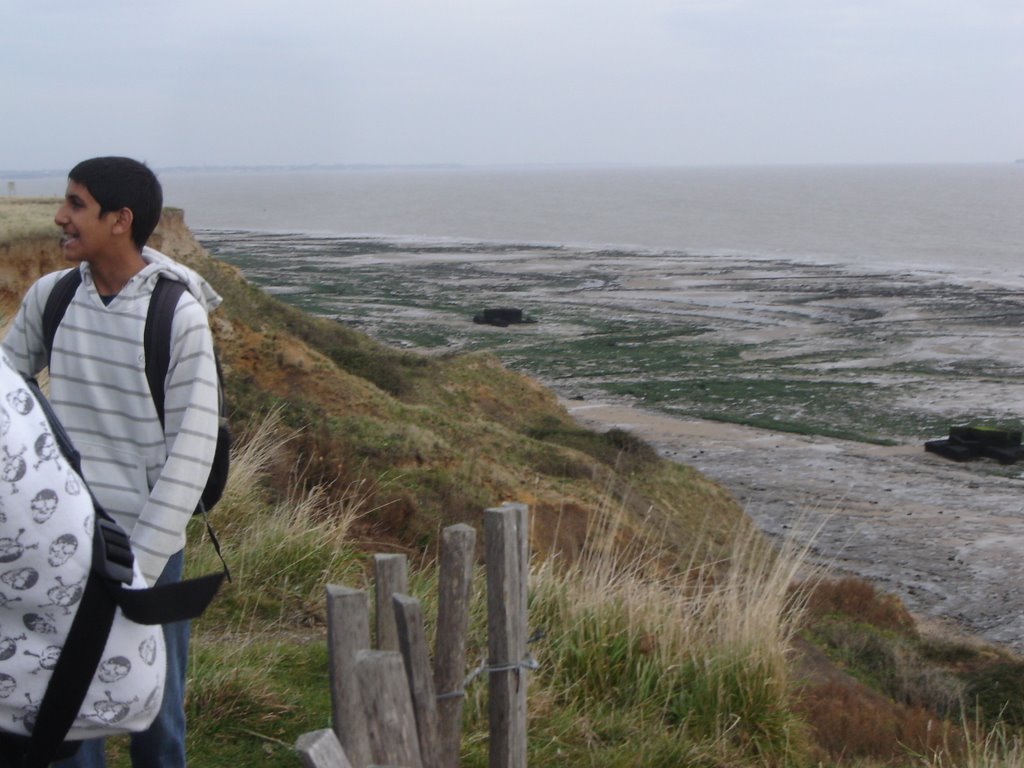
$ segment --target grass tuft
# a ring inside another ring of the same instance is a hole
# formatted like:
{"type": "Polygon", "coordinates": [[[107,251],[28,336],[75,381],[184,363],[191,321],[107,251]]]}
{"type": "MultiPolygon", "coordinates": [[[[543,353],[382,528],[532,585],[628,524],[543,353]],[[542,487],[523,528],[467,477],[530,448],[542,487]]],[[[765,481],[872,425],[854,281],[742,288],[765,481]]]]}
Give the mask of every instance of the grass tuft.
{"type": "MultiPolygon", "coordinates": [[[[211,622],[229,617],[236,626],[253,628],[268,621],[288,626],[322,623],[324,587],[330,582],[349,581],[361,574],[359,555],[348,535],[355,521],[368,512],[364,483],[353,483],[340,494],[332,491],[328,484],[319,484],[301,492],[294,492],[277,504],[266,504],[259,480],[282,451],[279,410],[273,410],[239,437],[224,498],[208,517],[220,541],[233,579],[210,609],[211,622]],[[244,585],[244,589],[233,588],[233,584],[244,585]]],[[[189,573],[205,573],[222,567],[213,548],[204,541],[191,548],[189,573]]],[[[201,519],[192,523],[205,538],[201,519]]]]}
{"type": "Polygon", "coordinates": [[[616,546],[619,521],[613,516],[600,520],[579,559],[569,565],[552,556],[535,570],[533,616],[546,633],[541,659],[545,686],[557,691],[560,704],[582,712],[613,705],[655,725],[654,732],[671,733],[690,749],[717,754],[720,760],[744,755],[765,765],[784,765],[799,752],[804,741],[801,724],[788,707],[789,685],[786,657],[803,608],[801,597],[794,597],[789,586],[805,559],[800,551],[787,551],[782,557],[749,525],[737,533],[729,560],[681,571],[665,570],[654,556],[625,554],[616,546]]]}

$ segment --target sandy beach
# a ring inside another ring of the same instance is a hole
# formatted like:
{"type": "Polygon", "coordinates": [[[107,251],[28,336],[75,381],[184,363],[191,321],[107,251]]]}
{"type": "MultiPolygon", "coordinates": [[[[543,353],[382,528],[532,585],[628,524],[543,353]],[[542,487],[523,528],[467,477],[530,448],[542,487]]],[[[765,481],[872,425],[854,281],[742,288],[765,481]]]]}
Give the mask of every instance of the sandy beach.
{"type": "Polygon", "coordinates": [[[838,570],[867,577],[885,591],[899,595],[915,613],[933,619],[953,622],[961,629],[1024,652],[1024,479],[979,475],[977,463],[957,464],[924,451],[922,444],[886,446],[781,433],[728,424],[675,418],[629,406],[568,401],[564,404],[579,422],[601,428],[619,427],[644,437],[665,456],[692,465],[729,488],[763,530],[772,534],[813,540],[814,557],[838,570]]]}

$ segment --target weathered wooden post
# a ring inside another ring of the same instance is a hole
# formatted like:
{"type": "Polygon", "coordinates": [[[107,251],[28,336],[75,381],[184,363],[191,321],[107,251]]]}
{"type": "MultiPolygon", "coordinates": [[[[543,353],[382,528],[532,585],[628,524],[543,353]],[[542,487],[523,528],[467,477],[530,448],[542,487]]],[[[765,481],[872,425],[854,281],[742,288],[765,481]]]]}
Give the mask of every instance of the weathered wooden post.
{"type": "Polygon", "coordinates": [[[336,585],[327,585],[327,623],[330,685],[333,729],[353,768],[366,768],[371,762],[368,729],[360,696],[355,660],[357,652],[370,648],[369,607],[367,592],[336,585]]]}
{"type": "Polygon", "coordinates": [[[412,701],[403,659],[399,652],[363,650],[356,653],[356,667],[365,719],[369,725],[369,738],[373,764],[399,766],[406,768],[423,768],[412,701]]]}
{"type": "Polygon", "coordinates": [[[461,722],[464,699],[463,680],[465,676],[465,653],[476,539],[476,529],[464,524],[456,524],[442,530],[438,582],[438,611],[434,658],[437,699],[439,748],[441,764],[445,768],[459,768],[461,749],[461,722]]]}
{"type": "Polygon", "coordinates": [[[305,768],[353,768],[332,729],[323,729],[301,735],[296,742],[296,749],[305,768]]]}
{"type": "Polygon", "coordinates": [[[394,612],[391,599],[393,594],[406,594],[410,591],[408,587],[407,556],[400,554],[375,554],[374,559],[376,630],[376,648],[380,650],[399,651],[399,646],[394,612]]]}
{"type": "Polygon", "coordinates": [[[528,568],[528,518],[526,504],[505,504],[500,507],[485,510],[485,540],[487,575],[489,682],[489,768],[526,768],[526,717],[527,671],[525,667],[527,614],[526,603],[528,568]]]}
{"type": "Polygon", "coordinates": [[[440,768],[437,729],[437,712],[434,685],[425,632],[421,603],[410,596],[395,594],[393,600],[400,648],[404,660],[417,728],[421,757],[424,768],[440,768]]]}

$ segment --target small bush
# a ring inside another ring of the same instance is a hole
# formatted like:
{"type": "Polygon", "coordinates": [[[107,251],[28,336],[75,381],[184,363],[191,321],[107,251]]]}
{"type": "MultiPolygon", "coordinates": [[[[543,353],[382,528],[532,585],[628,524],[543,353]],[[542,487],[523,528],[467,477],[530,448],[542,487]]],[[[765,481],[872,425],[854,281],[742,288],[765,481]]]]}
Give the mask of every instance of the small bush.
{"type": "Polygon", "coordinates": [[[976,644],[939,637],[922,637],[920,650],[923,657],[938,664],[955,666],[975,664],[985,657],[976,644]]]}
{"type": "Polygon", "coordinates": [[[962,705],[963,685],[956,676],[927,663],[915,644],[903,636],[863,623],[838,617],[819,620],[810,634],[829,650],[830,655],[846,667],[851,673],[887,694],[895,701],[907,706],[924,708],[932,712],[934,717],[957,715],[962,705]]]}
{"type": "Polygon", "coordinates": [[[839,614],[852,620],[911,637],[916,636],[915,622],[901,601],[896,596],[880,594],[870,582],[856,577],[845,577],[835,580],[824,580],[814,586],[808,598],[807,612],[810,617],[820,618],[832,614],[839,614]]]}
{"type": "Polygon", "coordinates": [[[899,705],[861,686],[832,681],[804,689],[795,707],[811,728],[816,744],[827,752],[832,760],[853,763],[867,759],[905,765],[909,754],[931,755],[940,749],[951,750],[958,742],[958,735],[942,723],[928,709],[899,705]]]}
{"type": "Polygon", "coordinates": [[[1016,660],[1006,660],[987,665],[965,675],[966,695],[967,704],[975,708],[978,718],[981,722],[992,724],[999,722],[1012,726],[1024,726],[1024,662],[1016,660]]]}
{"type": "MultiPolygon", "coordinates": [[[[367,484],[355,483],[335,493],[326,485],[318,485],[273,504],[258,479],[279,455],[283,444],[279,436],[280,412],[275,409],[240,435],[234,449],[228,483],[220,503],[208,515],[219,539],[234,582],[227,584],[203,618],[203,623],[233,614],[245,616],[249,621],[264,620],[280,621],[288,625],[308,624],[320,609],[325,584],[351,577],[361,568],[349,534],[354,521],[370,511],[367,484]]],[[[199,540],[191,546],[187,566],[189,574],[206,573],[220,569],[221,564],[211,543],[199,540]]],[[[190,534],[205,537],[204,521],[197,518],[191,522],[190,534]]]]}
{"type": "Polygon", "coordinates": [[[585,478],[593,476],[594,471],[592,466],[582,461],[555,445],[547,444],[541,444],[534,450],[529,451],[526,457],[533,469],[540,474],[552,477],[571,478],[585,478]]]}
{"type": "Polygon", "coordinates": [[[574,449],[589,455],[620,473],[627,475],[643,467],[649,466],[658,461],[657,451],[646,442],[625,430],[614,428],[602,433],[562,422],[552,417],[547,417],[538,424],[526,430],[526,435],[534,439],[574,449]]]}

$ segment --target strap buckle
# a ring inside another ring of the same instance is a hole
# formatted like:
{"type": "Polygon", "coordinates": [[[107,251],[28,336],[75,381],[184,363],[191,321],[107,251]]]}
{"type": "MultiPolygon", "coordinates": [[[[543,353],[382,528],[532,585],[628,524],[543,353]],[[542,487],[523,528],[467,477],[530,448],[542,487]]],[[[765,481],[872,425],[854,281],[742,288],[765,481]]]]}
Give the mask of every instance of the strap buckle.
{"type": "Polygon", "coordinates": [[[106,577],[127,585],[132,583],[134,574],[133,570],[134,556],[132,552],[128,535],[112,520],[97,516],[94,537],[93,569],[106,577]]]}

